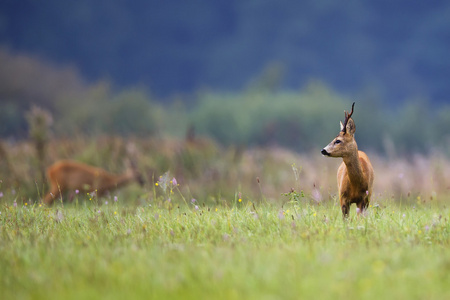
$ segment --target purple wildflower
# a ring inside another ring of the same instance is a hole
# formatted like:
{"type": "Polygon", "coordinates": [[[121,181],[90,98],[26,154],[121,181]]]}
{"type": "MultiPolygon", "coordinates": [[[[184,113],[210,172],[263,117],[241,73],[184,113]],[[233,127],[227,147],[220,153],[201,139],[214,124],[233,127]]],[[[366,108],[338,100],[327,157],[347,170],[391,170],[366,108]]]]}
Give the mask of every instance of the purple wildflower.
{"type": "Polygon", "coordinates": [[[194,209],[195,207],[195,210],[197,210],[199,209],[198,205],[195,205],[194,209]]]}
{"type": "Polygon", "coordinates": [[[116,196],[114,196],[114,202],[117,202],[118,201],[118,197],[116,196]]]}
{"type": "Polygon", "coordinates": [[[105,201],[105,205],[108,205],[108,201],[105,201]]]}
{"type": "Polygon", "coordinates": [[[172,182],[174,186],[177,186],[177,181],[175,177],[173,177],[172,182]]]}
{"type": "Polygon", "coordinates": [[[196,202],[196,199],[192,198],[194,199],[191,199],[191,202],[194,203],[196,202]]]}
{"type": "Polygon", "coordinates": [[[79,194],[79,190],[77,188],[75,191],[76,194],[79,194]]]}
{"type": "Polygon", "coordinates": [[[17,203],[16,200],[14,200],[13,205],[15,207],[17,207],[17,203]]]}
{"type": "Polygon", "coordinates": [[[3,192],[0,192],[0,197],[1,199],[4,195],[3,192]]]}

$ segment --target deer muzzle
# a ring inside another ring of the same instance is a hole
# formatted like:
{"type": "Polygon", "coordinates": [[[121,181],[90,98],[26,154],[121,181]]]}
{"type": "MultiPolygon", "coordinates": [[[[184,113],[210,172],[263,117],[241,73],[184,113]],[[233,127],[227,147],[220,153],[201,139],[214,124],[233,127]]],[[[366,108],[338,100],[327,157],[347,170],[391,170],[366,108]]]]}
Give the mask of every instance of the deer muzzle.
{"type": "Polygon", "coordinates": [[[321,150],[321,153],[326,156],[330,156],[330,154],[325,148],[321,150]]]}

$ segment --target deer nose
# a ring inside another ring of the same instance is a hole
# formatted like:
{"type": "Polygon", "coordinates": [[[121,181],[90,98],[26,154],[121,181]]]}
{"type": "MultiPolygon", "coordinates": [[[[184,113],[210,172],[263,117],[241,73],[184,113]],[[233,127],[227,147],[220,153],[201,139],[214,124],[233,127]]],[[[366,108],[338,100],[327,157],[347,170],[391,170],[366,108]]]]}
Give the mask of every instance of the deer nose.
{"type": "Polygon", "coordinates": [[[322,149],[321,152],[324,156],[325,155],[329,156],[329,153],[324,149],[322,149]]]}

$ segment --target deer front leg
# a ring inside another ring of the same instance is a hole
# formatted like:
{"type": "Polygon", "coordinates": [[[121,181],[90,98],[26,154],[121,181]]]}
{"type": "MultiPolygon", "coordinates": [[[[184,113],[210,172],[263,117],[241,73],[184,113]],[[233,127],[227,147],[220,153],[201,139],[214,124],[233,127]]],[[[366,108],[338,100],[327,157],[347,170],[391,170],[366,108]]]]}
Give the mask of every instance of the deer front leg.
{"type": "Polygon", "coordinates": [[[347,218],[349,214],[350,208],[350,204],[351,204],[348,200],[348,198],[346,194],[344,193],[340,193],[339,195],[339,199],[342,212],[344,218],[347,218]]]}
{"type": "Polygon", "coordinates": [[[349,214],[349,209],[350,205],[347,203],[343,203],[342,205],[341,203],[341,208],[343,215],[344,218],[347,218],[349,214]]]}
{"type": "Polygon", "coordinates": [[[52,205],[55,199],[56,199],[61,195],[61,191],[57,188],[52,188],[50,192],[46,195],[44,199],[44,203],[48,205],[52,205]]]}

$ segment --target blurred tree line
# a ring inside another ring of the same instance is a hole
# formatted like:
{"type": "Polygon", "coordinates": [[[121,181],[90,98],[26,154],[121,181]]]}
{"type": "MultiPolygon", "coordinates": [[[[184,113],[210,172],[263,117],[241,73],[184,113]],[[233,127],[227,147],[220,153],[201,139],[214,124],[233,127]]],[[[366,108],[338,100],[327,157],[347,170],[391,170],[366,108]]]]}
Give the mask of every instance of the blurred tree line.
{"type": "Polygon", "coordinates": [[[450,2],[442,0],[428,1],[417,0],[401,1],[359,1],[305,0],[301,1],[281,0],[251,1],[226,0],[158,1],[137,0],[133,1],[60,1],[2,0],[0,4],[0,43],[15,51],[33,53],[56,62],[76,65],[87,80],[94,81],[107,77],[117,86],[126,87],[137,83],[146,86],[159,97],[174,93],[194,92],[205,86],[220,90],[241,90],[270,63],[277,63],[284,67],[279,87],[293,89],[307,84],[311,78],[319,78],[342,94],[367,88],[374,89],[387,102],[403,101],[414,95],[428,98],[435,102],[446,102],[450,91],[447,80],[450,76],[450,57],[447,53],[450,46],[450,2]]]}
{"type": "Polygon", "coordinates": [[[224,93],[205,91],[199,92],[187,103],[181,96],[164,105],[143,88],[114,89],[106,82],[102,81],[95,84],[87,84],[75,70],[57,68],[34,58],[22,55],[14,55],[5,50],[0,50],[0,137],[12,139],[28,138],[27,118],[35,105],[51,113],[53,137],[71,137],[75,135],[124,135],[150,138],[170,136],[182,138],[195,129],[195,134],[208,136],[225,145],[252,146],[262,146],[277,145],[299,151],[315,151],[328,143],[339,132],[339,121],[344,118],[344,110],[350,110],[351,102],[356,101],[354,117],[357,128],[357,140],[360,148],[377,151],[391,155],[439,150],[443,150],[450,154],[450,104],[433,105],[423,99],[413,99],[399,106],[383,104],[379,99],[364,96],[352,99],[333,90],[321,81],[312,81],[305,87],[296,91],[278,91],[276,87],[278,82],[277,66],[270,68],[254,80],[242,93],[224,93]]]}

